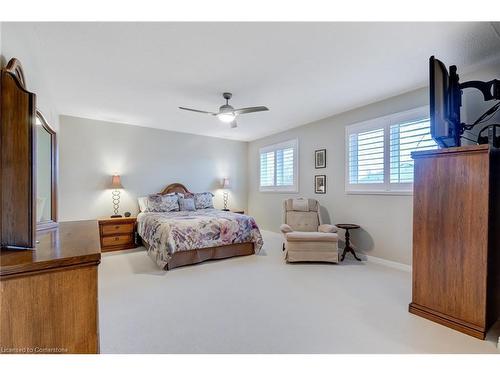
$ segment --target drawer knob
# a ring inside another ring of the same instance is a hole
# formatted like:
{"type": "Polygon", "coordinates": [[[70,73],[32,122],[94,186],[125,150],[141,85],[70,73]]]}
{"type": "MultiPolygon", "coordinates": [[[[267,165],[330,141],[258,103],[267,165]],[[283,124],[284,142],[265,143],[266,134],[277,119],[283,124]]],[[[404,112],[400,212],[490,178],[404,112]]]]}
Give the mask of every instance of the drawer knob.
{"type": "Polygon", "coordinates": [[[119,226],[117,225],[116,224],[115,229],[119,229],[119,226]]]}

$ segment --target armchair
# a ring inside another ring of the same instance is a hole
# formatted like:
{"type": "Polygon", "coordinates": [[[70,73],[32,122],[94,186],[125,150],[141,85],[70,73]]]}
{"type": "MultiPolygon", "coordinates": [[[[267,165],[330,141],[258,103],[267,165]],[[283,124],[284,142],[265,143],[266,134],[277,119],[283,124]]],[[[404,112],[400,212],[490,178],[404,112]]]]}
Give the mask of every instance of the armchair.
{"type": "Polygon", "coordinates": [[[285,250],[285,258],[287,262],[319,261],[337,263],[339,258],[338,253],[338,242],[337,227],[327,224],[323,224],[321,218],[319,211],[320,207],[318,201],[313,199],[308,199],[301,198],[297,199],[288,199],[283,202],[283,223],[280,228],[284,239],[283,249],[285,250]]]}

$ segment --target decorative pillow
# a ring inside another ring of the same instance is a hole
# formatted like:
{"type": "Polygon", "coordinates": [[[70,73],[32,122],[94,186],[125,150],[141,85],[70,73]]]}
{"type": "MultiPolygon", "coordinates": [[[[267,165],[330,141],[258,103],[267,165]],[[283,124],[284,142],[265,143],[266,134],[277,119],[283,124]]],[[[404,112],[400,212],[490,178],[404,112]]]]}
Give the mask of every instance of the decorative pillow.
{"type": "Polygon", "coordinates": [[[179,206],[181,211],[194,211],[196,210],[194,198],[179,198],[179,206]]]}
{"type": "Polygon", "coordinates": [[[200,209],[213,208],[213,198],[212,200],[213,194],[210,192],[205,192],[203,193],[195,193],[194,196],[195,205],[196,209],[200,209]]]}
{"type": "Polygon", "coordinates": [[[152,194],[147,197],[147,201],[146,208],[145,212],[164,212],[179,211],[179,197],[175,194],[169,194],[165,195],[157,194],[152,194]]]}

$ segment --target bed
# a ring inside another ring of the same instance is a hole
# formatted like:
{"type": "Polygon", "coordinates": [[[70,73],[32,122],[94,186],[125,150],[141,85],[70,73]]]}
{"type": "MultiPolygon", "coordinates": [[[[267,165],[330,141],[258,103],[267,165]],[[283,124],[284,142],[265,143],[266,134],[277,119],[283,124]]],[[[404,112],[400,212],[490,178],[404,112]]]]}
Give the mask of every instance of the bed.
{"type": "MultiPolygon", "coordinates": [[[[220,259],[238,256],[251,255],[259,252],[263,244],[262,236],[253,217],[212,208],[193,211],[155,212],[140,212],[137,217],[137,231],[150,257],[163,269],[167,270],[182,266],[194,264],[213,259],[220,259]]],[[[183,184],[174,183],[169,185],[160,193],[161,195],[176,193],[187,195],[192,193],[183,184]]]]}

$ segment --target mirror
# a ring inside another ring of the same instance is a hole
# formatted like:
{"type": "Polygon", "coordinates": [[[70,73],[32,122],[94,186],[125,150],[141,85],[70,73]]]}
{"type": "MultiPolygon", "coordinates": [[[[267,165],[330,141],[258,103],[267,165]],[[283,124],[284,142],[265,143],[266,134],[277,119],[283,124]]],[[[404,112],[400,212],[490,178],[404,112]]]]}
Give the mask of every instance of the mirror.
{"type": "Polygon", "coordinates": [[[57,162],[56,133],[47,122],[41,112],[36,111],[36,189],[37,195],[36,210],[37,230],[49,229],[57,226],[57,162]]]}

